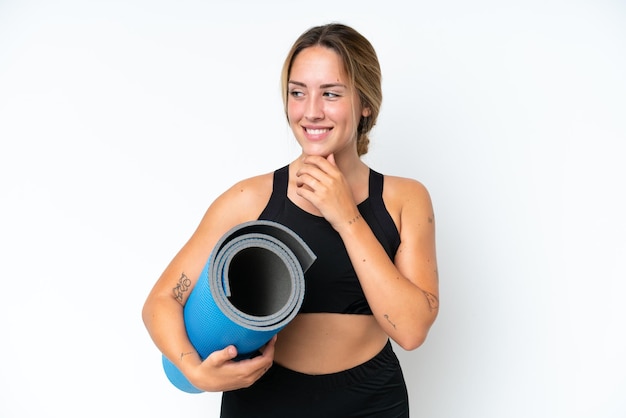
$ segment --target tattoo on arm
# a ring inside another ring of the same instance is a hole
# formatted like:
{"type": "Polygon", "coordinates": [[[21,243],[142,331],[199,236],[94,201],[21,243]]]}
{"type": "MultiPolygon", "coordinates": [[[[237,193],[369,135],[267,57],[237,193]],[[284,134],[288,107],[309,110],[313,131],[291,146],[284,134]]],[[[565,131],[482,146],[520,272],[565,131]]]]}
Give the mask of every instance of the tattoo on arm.
{"type": "Polygon", "coordinates": [[[177,284],[173,289],[173,293],[175,298],[179,303],[183,304],[183,299],[184,293],[188,291],[191,285],[190,279],[186,276],[184,272],[183,272],[177,284]]]}
{"type": "Polygon", "coordinates": [[[431,312],[439,308],[439,301],[437,296],[431,293],[424,290],[422,290],[422,292],[425,296],[427,300],[429,308],[431,312]]]}
{"type": "Polygon", "coordinates": [[[180,359],[182,362],[183,357],[191,354],[193,354],[195,353],[191,351],[189,352],[182,352],[180,355],[180,359]]]}
{"type": "Polygon", "coordinates": [[[384,317],[393,327],[395,329],[396,329],[396,325],[390,320],[389,315],[385,314],[384,317]]]}

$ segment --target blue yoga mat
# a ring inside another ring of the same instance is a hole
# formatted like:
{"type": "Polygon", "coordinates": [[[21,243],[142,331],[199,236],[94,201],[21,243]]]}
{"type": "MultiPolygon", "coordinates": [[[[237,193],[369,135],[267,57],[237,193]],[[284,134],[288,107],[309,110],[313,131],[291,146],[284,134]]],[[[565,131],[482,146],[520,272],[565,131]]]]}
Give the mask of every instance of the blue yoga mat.
{"type": "MultiPolygon", "coordinates": [[[[224,348],[232,344],[236,346],[240,358],[250,357],[295,317],[301,306],[304,296],[304,273],[316,259],[315,255],[303,240],[290,229],[278,223],[269,221],[251,221],[232,228],[218,241],[184,307],[184,320],[189,339],[203,360],[213,352],[224,348]]],[[[165,372],[171,383],[181,390],[190,393],[203,392],[191,384],[173,363],[163,356],[162,361],[165,372]]]]}

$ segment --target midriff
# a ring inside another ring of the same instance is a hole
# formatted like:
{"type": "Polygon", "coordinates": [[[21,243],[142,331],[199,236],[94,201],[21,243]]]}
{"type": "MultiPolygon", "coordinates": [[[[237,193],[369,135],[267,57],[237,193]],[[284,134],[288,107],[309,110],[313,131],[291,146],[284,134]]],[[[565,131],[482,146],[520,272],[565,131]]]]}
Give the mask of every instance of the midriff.
{"type": "Polygon", "coordinates": [[[307,313],[296,316],[278,335],[276,343],[274,361],[287,368],[303,373],[315,375],[339,372],[359,365],[371,359],[383,349],[389,337],[380,327],[372,315],[353,315],[326,313],[307,313]]]}

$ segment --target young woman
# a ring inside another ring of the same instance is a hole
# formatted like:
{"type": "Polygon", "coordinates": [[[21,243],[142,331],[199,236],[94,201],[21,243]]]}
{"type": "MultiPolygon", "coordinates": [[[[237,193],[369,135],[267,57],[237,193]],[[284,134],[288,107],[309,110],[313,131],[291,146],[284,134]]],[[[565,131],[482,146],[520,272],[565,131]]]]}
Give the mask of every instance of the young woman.
{"type": "Polygon", "coordinates": [[[367,152],[370,130],[375,125],[382,101],[381,74],[377,56],[369,41],[352,28],[338,23],[311,28],[297,39],[286,59],[281,76],[286,117],[303,153],[281,169],[241,181],[219,196],[208,209],[195,232],[165,270],[145,302],[142,318],[157,347],[180,369],[194,386],[206,391],[222,391],[222,417],[408,417],[408,396],[402,372],[389,340],[409,351],[421,346],[439,311],[434,216],[430,197],[424,186],[415,180],[382,175],[369,168],[359,157],[367,152]],[[299,314],[251,360],[235,361],[236,349],[232,346],[214,352],[203,362],[186,336],[182,309],[217,240],[233,226],[256,219],[274,220],[292,228],[311,248],[318,258],[305,275],[306,287],[305,298],[299,314]]]}

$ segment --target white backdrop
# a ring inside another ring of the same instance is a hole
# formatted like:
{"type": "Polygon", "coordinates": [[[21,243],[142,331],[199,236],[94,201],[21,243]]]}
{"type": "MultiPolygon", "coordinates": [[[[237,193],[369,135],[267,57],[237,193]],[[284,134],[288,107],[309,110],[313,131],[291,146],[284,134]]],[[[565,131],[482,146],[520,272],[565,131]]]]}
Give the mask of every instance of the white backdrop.
{"type": "Polygon", "coordinates": [[[383,67],[385,100],[367,162],[381,172],[418,178],[431,190],[438,222],[438,248],[441,282],[441,312],[426,343],[413,353],[398,350],[410,389],[412,416],[435,418],[568,417],[618,418],[626,416],[626,305],[622,300],[626,287],[626,151],[626,5],[618,0],[435,1],[230,1],[60,1],[0,0],[0,227],[2,298],[0,305],[0,417],[217,416],[220,394],[188,395],[170,386],[161,369],[160,356],[139,319],[143,301],[161,271],[193,231],[209,203],[236,180],[278,168],[298,153],[283,116],[279,90],[280,66],[293,40],[309,26],[335,21],[351,24],[376,46],[383,67]]]}

